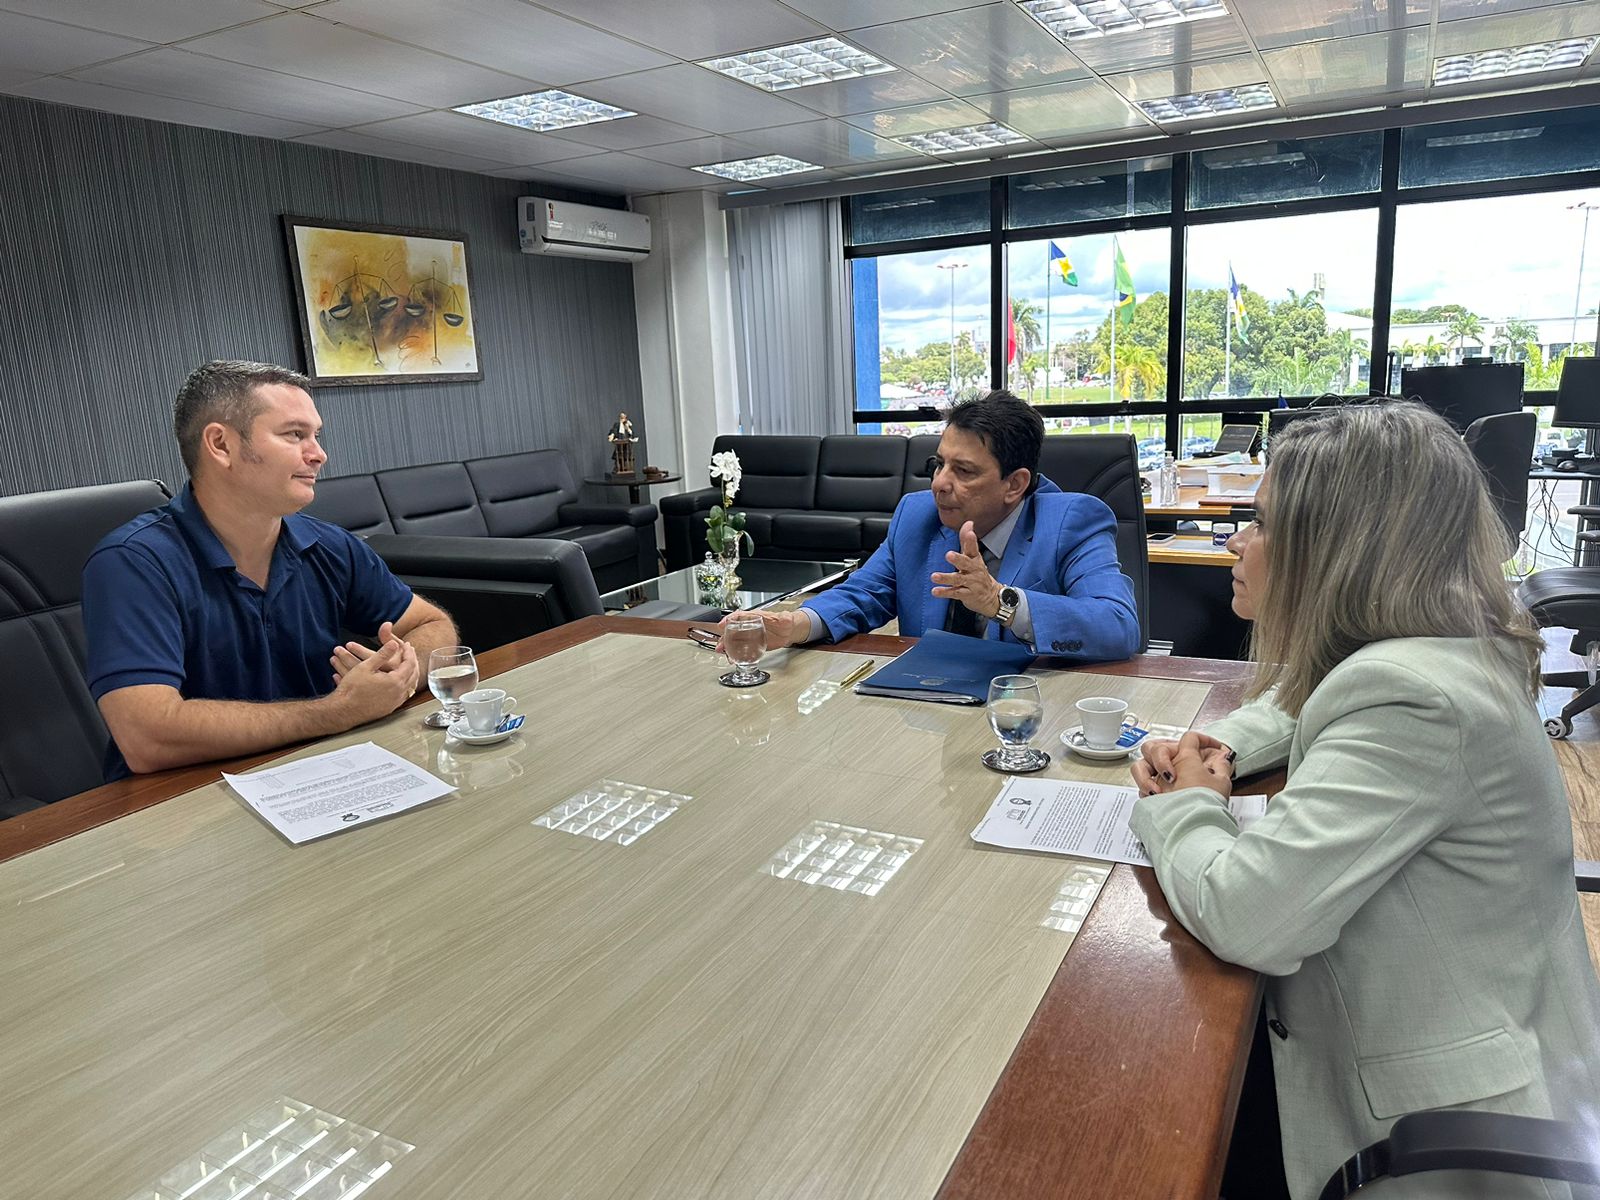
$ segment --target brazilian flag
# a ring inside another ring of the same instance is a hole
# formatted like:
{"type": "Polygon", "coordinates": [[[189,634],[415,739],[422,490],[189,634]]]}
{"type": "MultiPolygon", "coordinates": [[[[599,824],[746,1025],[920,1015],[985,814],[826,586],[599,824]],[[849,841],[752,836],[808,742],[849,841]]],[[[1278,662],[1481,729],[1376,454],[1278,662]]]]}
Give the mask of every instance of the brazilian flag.
{"type": "Polygon", "coordinates": [[[1121,251],[1119,242],[1114,237],[1113,241],[1114,255],[1114,310],[1119,321],[1125,318],[1131,320],[1134,316],[1136,305],[1136,296],[1131,273],[1121,251]]]}

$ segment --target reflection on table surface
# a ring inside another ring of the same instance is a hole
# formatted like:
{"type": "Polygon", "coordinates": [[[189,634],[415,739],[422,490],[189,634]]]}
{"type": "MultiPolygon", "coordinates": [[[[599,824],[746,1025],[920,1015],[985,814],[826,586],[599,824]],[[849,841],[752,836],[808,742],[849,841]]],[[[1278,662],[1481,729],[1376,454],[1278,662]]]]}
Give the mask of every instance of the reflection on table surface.
{"type": "MultiPolygon", "coordinates": [[[[430,1197],[527,1195],[574,1196],[932,1196],[958,1153],[1109,872],[1095,863],[978,848],[967,838],[1003,781],[977,764],[992,738],[982,709],[858,697],[835,684],[864,659],[857,655],[783,651],[764,660],[773,682],[745,695],[715,686],[723,661],[680,640],[607,634],[497,676],[529,716],[522,732],[496,747],[448,746],[414,708],[300,754],[371,739],[441,775],[460,791],[423,809],[309,845],[291,848],[217,782],[0,865],[0,988],[10,1014],[0,1062],[9,1095],[0,1169],[9,1191],[32,1197],[136,1194],[276,1098],[291,1098],[413,1147],[364,1195],[430,1197]],[[641,677],[672,681],[669,703],[625,686],[641,677]],[[594,835],[604,820],[632,837],[594,835]]],[[[1055,741],[1081,696],[1112,693],[1161,723],[1189,724],[1209,686],[1184,680],[1045,673],[1045,733],[1055,777],[1123,781],[1126,765],[1076,761],[1055,741]]],[[[1086,1099],[1124,1081],[1076,1080],[1086,1099]]]]}

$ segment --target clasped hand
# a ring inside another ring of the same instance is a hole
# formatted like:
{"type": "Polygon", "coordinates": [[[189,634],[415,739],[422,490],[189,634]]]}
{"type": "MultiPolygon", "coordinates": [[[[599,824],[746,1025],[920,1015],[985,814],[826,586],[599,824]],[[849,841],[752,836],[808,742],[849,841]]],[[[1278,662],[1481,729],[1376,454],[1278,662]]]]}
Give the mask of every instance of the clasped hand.
{"type": "Polygon", "coordinates": [[[945,557],[955,570],[948,573],[933,573],[930,577],[934,585],[931,592],[935,598],[956,600],[980,616],[992,618],[998,613],[1000,605],[1000,585],[989,572],[972,521],[963,523],[959,533],[961,550],[947,552],[945,557]]]}
{"type": "Polygon", "coordinates": [[[355,641],[335,648],[330,659],[336,692],[344,695],[354,708],[368,719],[391,712],[415,693],[421,681],[421,669],[414,646],[394,634],[393,622],[383,622],[378,631],[379,648],[373,650],[355,641]]]}
{"type": "Polygon", "coordinates": [[[1190,787],[1205,787],[1227,798],[1232,794],[1234,751],[1211,735],[1190,731],[1177,741],[1148,739],[1141,746],[1141,759],[1133,764],[1131,773],[1141,796],[1167,793],[1190,787]]]}

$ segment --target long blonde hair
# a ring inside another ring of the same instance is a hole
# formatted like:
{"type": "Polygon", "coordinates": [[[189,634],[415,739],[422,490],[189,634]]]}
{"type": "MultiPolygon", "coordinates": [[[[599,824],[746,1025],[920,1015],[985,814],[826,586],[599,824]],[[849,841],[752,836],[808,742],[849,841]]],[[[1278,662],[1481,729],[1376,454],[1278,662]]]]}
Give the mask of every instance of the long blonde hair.
{"type": "Polygon", "coordinates": [[[1275,704],[1295,716],[1325,676],[1348,656],[1369,643],[1400,637],[1494,638],[1525,672],[1530,695],[1537,696],[1542,640],[1503,576],[1503,564],[1516,549],[1490,499],[1482,471],[1459,435],[1440,416],[1415,403],[1387,402],[1338,409],[1293,423],[1270,446],[1271,480],[1264,517],[1265,584],[1258,589],[1251,650],[1258,667],[1252,696],[1276,687],[1275,704]]]}

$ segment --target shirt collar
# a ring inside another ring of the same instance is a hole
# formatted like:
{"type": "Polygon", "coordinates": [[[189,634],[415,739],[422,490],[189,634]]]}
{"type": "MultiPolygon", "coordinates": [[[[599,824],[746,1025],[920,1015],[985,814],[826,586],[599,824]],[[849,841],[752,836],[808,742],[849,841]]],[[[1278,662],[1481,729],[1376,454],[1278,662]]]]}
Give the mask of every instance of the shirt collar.
{"type": "MultiPolygon", "coordinates": [[[[180,527],[194,546],[203,565],[212,569],[236,569],[236,564],[207,521],[193,493],[191,484],[186,483],[169,507],[180,527]]],[[[301,514],[293,514],[284,518],[276,551],[286,547],[298,555],[320,539],[314,522],[301,514]]]]}
{"type": "Polygon", "coordinates": [[[1008,544],[1022,513],[1024,506],[1029,502],[1026,496],[1007,516],[984,537],[980,541],[981,546],[997,559],[1003,559],[1008,544]]]}

